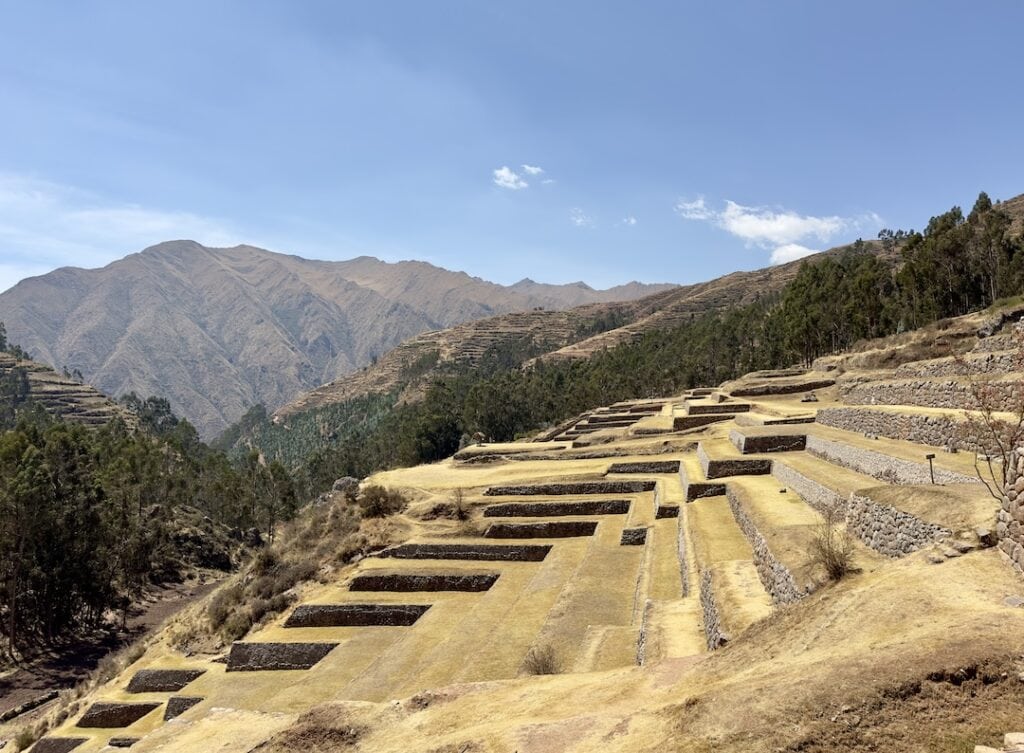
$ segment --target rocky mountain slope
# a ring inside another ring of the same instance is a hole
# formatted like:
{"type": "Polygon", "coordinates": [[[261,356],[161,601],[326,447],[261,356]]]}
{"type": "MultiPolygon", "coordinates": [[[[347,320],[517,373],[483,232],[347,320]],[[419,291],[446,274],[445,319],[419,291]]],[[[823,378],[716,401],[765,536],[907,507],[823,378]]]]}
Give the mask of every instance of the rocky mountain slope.
{"type": "Polygon", "coordinates": [[[176,412],[192,421],[205,437],[215,435],[257,402],[275,408],[316,386],[353,371],[415,335],[500,313],[569,306],[638,296],[671,287],[634,284],[599,292],[582,285],[540,285],[526,280],[509,288],[419,262],[386,263],[367,256],[341,262],[313,261],[246,246],[215,250],[191,241],[172,241],[155,246],[98,269],[63,268],[22,282],[0,296],[0,316],[12,338],[43,362],[80,370],[88,382],[112,396],[130,392],[167,396],[176,412]]]}

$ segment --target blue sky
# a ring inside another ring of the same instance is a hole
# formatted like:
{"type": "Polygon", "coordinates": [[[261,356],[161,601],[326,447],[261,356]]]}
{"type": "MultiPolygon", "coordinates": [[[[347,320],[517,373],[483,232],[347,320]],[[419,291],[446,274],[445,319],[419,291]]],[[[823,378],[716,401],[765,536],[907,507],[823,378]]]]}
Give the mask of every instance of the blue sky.
{"type": "Polygon", "coordinates": [[[0,288],[61,265],[98,266],[162,240],[187,237],[212,245],[252,244],[312,258],[417,258],[507,284],[522,278],[609,286],[629,280],[691,282],[877,234],[880,226],[922,228],[929,216],[956,204],[969,206],[980,189],[1002,199],[1024,192],[1024,102],[1018,80],[1024,65],[1024,4],[1017,2],[601,2],[172,2],[0,2],[0,288]]]}

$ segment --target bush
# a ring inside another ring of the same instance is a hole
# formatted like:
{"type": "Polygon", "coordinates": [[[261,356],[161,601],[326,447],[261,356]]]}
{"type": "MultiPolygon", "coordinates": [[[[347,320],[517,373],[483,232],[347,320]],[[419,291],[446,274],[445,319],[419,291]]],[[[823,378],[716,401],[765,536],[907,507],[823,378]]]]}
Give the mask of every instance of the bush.
{"type": "Polygon", "coordinates": [[[246,635],[252,626],[252,620],[249,614],[242,610],[239,610],[232,613],[224,622],[220,632],[225,643],[230,643],[240,639],[246,635]]]}
{"type": "Polygon", "coordinates": [[[372,485],[363,490],[359,498],[359,504],[364,518],[385,517],[402,512],[409,502],[401,492],[391,490],[378,485],[372,485]]]}
{"type": "Polygon", "coordinates": [[[524,659],[523,666],[523,670],[526,674],[533,675],[546,675],[557,674],[561,672],[561,668],[560,663],[554,650],[549,644],[531,648],[524,659]]]}
{"type": "Polygon", "coordinates": [[[816,531],[810,546],[811,564],[822,566],[831,581],[838,581],[853,570],[853,562],[854,542],[849,533],[844,529],[840,529],[837,524],[838,512],[830,509],[816,531]]]}

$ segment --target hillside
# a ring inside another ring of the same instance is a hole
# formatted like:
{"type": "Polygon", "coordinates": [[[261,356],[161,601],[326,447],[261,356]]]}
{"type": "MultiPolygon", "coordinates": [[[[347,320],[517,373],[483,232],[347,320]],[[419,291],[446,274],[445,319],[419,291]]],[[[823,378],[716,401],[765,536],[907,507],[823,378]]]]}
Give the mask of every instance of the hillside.
{"type": "MultiPolygon", "coordinates": [[[[341,493],[325,497],[298,526],[312,579],[291,590],[295,602],[267,615],[231,644],[206,644],[217,605],[241,590],[236,583],[172,620],[109,681],[0,726],[0,738],[49,719],[48,736],[38,750],[99,751],[113,739],[144,753],[207,749],[225,753],[319,751],[502,753],[681,750],[755,753],[849,751],[955,753],[1001,742],[1024,718],[1022,587],[1017,527],[996,524],[1011,514],[975,477],[974,452],[948,452],[972,406],[961,399],[940,407],[933,399],[948,386],[951,349],[993,380],[1021,379],[1013,368],[1020,303],[868,343],[801,369],[759,371],[723,385],[594,409],[553,440],[475,446],[441,462],[382,473],[364,481],[404,492],[410,504],[392,517],[368,519],[381,542],[368,556],[338,561],[327,520],[352,521],[352,506],[341,493]],[[816,552],[825,531],[848,542],[847,572],[830,576],[816,552]],[[910,377],[917,389],[893,393],[890,382],[910,377]]],[[[1008,488],[1017,488],[1023,462],[1013,465],[1008,488]]]]}
{"type": "Polygon", "coordinates": [[[147,249],[99,269],[64,268],[22,282],[0,296],[0,317],[11,336],[41,361],[81,371],[86,380],[111,396],[130,392],[167,397],[178,414],[190,419],[207,438],[218,433],[258,402],[274,409],[309,389],[351,372],[417,334],[500,313],[570,306],[644,294],[672,286],[627,285],[608,291],[595,291],[577,284],[564,286],[527,284],[505,287],[420,262],[385,263],[367,256],[341,262],[312,261],[245,246],[215,250],[190,241],[171,241],[147,249]]]}
{"type": "Polygon", "coordinates": [[[0,352],[0,379],[8,378],[16,369],[22,370],[26,377],[24,397],[39,405],[52,415],[60,419],[91,426],[101,426],[118,415],[132,424],[134,417],[92,386],[80,383],[57,373],[46,365],[33,361],[19,359],[8,353],[0,352]]]}
{"type": "MultiPolygon", "coordinates": [[[[278,409],[273,415],[278,422],[306,410],[323,407],[371,394],[383,394],[405,386],[410,377],[410,366],[424,356],[436,355],[434,362],[419,370],[415,379],[426,383],[433,374],[452,364],[475,364],[488,349],[499,349],[526,340],[543,354],[526,361],[584,358],[603,349],[634,341],[645,333],[671,328],[687,321],[691,316],[747,303],[779,291],[795,277],[802,262],[798,261],[748,272],[738,272],[706,282],[677,287],[623,303],[586,306],[561,312],[541,311],[492,317],[418,336],[390,351],[370,366],[312,390],[278,409]]],[[[817,256],[836,255],[849,247],[841,247],[817,256]]],[[[881,254],[883,249],[877,244],[864,244],[872,251],[881,254]]]]}

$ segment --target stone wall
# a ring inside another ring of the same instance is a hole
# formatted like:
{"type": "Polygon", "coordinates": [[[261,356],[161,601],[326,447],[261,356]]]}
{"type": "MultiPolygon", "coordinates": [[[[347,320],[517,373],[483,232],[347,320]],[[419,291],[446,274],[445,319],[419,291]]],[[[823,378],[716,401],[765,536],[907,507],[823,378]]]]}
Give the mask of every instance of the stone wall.
{"type": "Polygon", "coordinates": [[[967,354],[965,364],[953,358],[945,358],[912,362],[898,366],[895,371],[896,376],[902,378],[918,377],[937,378],[959,376],[969,374],[1013,374],[1018,368],[1014,353],[1007,352],[967,354]]]}
{"type": "Polygon", "coordinates": [[[853,493],[850,497],[847,507],[846,522],[847,530],[872,549],[888,557],[897,558],[927,546],[940,539],[952,535],[952,531],[936,524],[927,522],[910,514],[876,502],[866,497],[853,493]]]}
{"type": "Polygon", "coordinates": [[[841,495],[816,481],[807,477],[783,463],[777,462],[773,464],[772,475],[789,489],[795,492],[808,504],[822,515],[826,515],[831,511],[838,511],[844,515],[847,503],[841,495]]]}
{"type": "Polygon", "coordinates": [[[513,539],[581,537],[594,535],[598,524],[596,521],[546,521],[544,522],[518,523],[493,523],[485,530],[484,538],[513,539]]]}
{"type": "MultiPolygon", "coordinates": [[[[833,463],[889,483],[908,484],[918,484],[931,483],[928,462],[920,463],[899,458],[869,449],[841,443],[809,435],[807,442],[807,452],[833,463]]],[[[934,471],[935,482],[940,484],[955,483],[977,483],[977,478],[936,467],[934,471]]]]}
{"type": "Polygon", "coordinates": [[[681,595],[686,598],[690,593],[689,584],[689,576],[690,572],[689,567],[687,534],[687,522],[684,518],[685,514],[682,510],[678,520],[677,533],[677,555],[679,566],[681,581],[681,595]]]}
{"type": "Polygon", "coordinates": [[[700,598],[702,610],[703,623],[708,649],[713,650],[725,644],[729,640],[729,636],[722,630],[721,619],[716,599],[714,595],[712,574],[708,569],[701,574],[700,585],[700,598]]]}
{"type": "Polygon", "coordinates": [[[496,486],[490,487],[484,491],[484,496],[544,496],[567,495],[610,494],[630,494],[654,491],[656,485],[656,481],[626,481],[622,481],[605,481],[554,483],[547,484],[496,486]]]}
{"type": "Polygon", "coordinates": [[[420,592],[449,591],[481,592],[489,590],[500,576],[496,573],[467,573],[463,572],[441,573],[374,573],[357,574],[352,580],[349,586],[350,591],[420,592]]]}
{"type": "Polygon", "coordinates": [[[776,604],[785,604],[795,602],[807,593],[799,589],[789,569],[777,560],[770,550],[766,540],[743,508],[741,500],[733,489],[728,488],[727,497],[734,518],[753,549],[753,561],[763,585],[776,604]]]}
{"type": "Polygon", "coordinates": [[[573,502],[543,502],[533,503],[529,502],[519,503],[515,502],[491,505],[484,508],[483,517],[551,517],[628,514],[630,507],[630,500],[586,500],[573,502]]]}
{"type": "Polygon", "coordinates": [[[484,544],[403,544],[381,551],[378,556],[382,558],[481,561],[522,561],[534,562],[543,561],[552,548],[550,544],[484,544]]]}
{"type": "Polygon", "coordinates": [[[1009,557],[1016,571],[1024,574],[1024,447],[1017,449],[1011,456],[1010,468],[1007,474],[1007,483],[1004,491],[1001,508],[998,514],[997,533],[999,540],[999,548],[1009,557]]]}
{"type": "Polygon", "coordinates": [[[797,451],[804,450],[806,445],[806,434],[747,434],[737,429],[732,429],[729,435],[730,441],[743,454],[797,451]]]}
{"type": "Polygon", "coordinates": [[[712,479],[738,475],[765,475],[771,472],[772,461],[767,459],[742,458],[738,459],[714,459],[709,457],[701,444],[698,444],[697,455],[706,479],[712,479]]]}
{"type": "Polygon", "coordinates": [[[666,461],[643,461],[615,463],[611,464],[607,471],[608,474],[657,474],[678,473],[680,466],[680,461],[676,460],[668,460],[666,461]]]}
{"type": "Polygon", "coordinates": [[[933,416],[877,411],[865,408],[844,407],[842,408],[826,408],[818,411],[817,422],[823,425],[863,434],[869,434],[940,447],[957,447],[961,442],[961,422],[952,416],[933,416]]]}
{"type": "Polygon", "coordinates": [[[287,643],[272,642],[268,643],[244,642],[234,642],[228,656],[226,672],[243,671],[273,671],[309,669],[321,660],[336,647],[338,643],[309,643],[305,642],[287,643]]]}
{"type": "MultiPolygon", "coordinates": [[[[852,404],[875,405],[907,405],[951,409],[977,409],[978,405],[972,394],[968,384],[951,378],[916,379],[885,381],[875,381],[852,385],[842,390],[842,401],[852,404]]],[[[1013,411],[1019,406],[1024,383],[1016,382],[1000,383],[994,398],[994,409],[1004,411],[1013,411]]]]}

